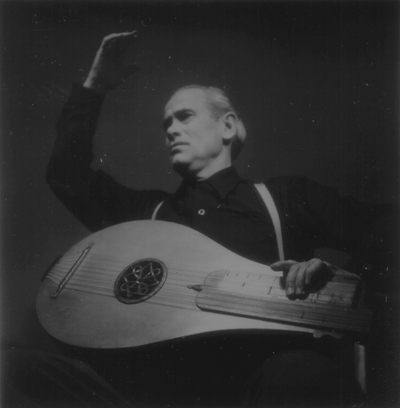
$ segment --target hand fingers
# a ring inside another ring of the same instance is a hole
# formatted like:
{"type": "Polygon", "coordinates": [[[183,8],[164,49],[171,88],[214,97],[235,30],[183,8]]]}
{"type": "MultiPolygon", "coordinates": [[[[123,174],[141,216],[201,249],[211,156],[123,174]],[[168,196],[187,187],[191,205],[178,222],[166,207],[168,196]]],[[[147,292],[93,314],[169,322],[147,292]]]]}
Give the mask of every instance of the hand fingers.
{"type": "Polygon", "coordinates": [[[298,262],[293,260],[285,260],[276,262],[270,265],[271,269],[275,271],[283,271],[285,278],[285,284],[286,294],[290,299],[294,299],[303,295],[304,291],[304,287],[305,269],[304,264],[298,262]]]}
{"type": "Polygon", "coordinates": [[[298,263],[298,262],[291,260],[287,260],[283,261],[279,261],[272,264],[270,264],[270,268],[275,271],[282,271],[286,273],[289,272],[290,268],[294,265],[298,263]]]}
{"type": "Polygon", "coordinates": [[[114,33],[107,36],[103,38],[103,44],[106,43],[118,41],[132,41],[138,38],[138,34],[137,30],[134,30],[129,32],[114,33]]]}
{"type": "Polygon", "coordinates": [[[306,296],[309,291],[314,290],[323,282],[324,283],[331,277],[332,273],[326,263],[318,259],[311,259],[310,261],[304,262],[298,262],[289,260],[287,261],[280,261],[270,265],[271,269],[278,271],[282,271],[286,276],[285,286],[286,290],[286,295],[291,299],[300,298],[306,296]]]}
{"type": "Polygon", "coordinates": [[[332,276],[332,272],[325,262],[318,259],[311,259],[309,263],[307,270],[305,281],[305,285],[307,286],[309,290],[316,290],[318,286],[323,282],[324,284],[332,276]]]}
{"type": "Polygon", "coordinates": [[[314,258],[306,262],[298,262],[291,260],[279,261],[270,265],[271,269],[275,271],[282,271],[286,277],[285,282],[286,294],[289,299],[301,298],[307,295],[308,292],[317,290],[321,285],[326,283],[332,276],[332,271],[328,264],[318,259],[314,258]]]}
{"type": "Polygon", "coordinates": [[[306,263],[296,263],[290,267],[289,271],[286,277],[286,295],[291,299],[304,295],[305,284],[305,280],[307,267],[306,263]]]}
{"type": "Polygon", "coordinates": [[[117,47],[123,47],[125,48],[139,37],[138,36],[136,29],[135,31],[115,34],[111,34],[111,35],[105,37],[102,44],[104,49],[109,49],[117,47]]]}
{"type": "Polygon", "coordinates": [[[127,49],[132,42],[136,40],[138,36],[136,31],[131,31],[133,32],[129,32],[114,34],[112,34],[104,38],[102,45],[103,49],[117,65],[120,65],[125,54],[127,49]]]}

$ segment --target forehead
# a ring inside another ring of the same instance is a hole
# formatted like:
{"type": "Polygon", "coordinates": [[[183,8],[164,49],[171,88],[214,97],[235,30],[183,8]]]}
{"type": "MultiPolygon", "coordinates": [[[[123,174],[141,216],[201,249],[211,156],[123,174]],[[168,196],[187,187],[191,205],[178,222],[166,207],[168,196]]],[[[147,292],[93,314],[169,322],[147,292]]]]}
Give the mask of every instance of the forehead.
{"type": "Polygon", "coordinates": [[[166,104],[164,112],[166,116],[176,111],[184,109],[201,110],[207,107],[207,96],[205,90],[194,88],[177,91],[166,104]]]}

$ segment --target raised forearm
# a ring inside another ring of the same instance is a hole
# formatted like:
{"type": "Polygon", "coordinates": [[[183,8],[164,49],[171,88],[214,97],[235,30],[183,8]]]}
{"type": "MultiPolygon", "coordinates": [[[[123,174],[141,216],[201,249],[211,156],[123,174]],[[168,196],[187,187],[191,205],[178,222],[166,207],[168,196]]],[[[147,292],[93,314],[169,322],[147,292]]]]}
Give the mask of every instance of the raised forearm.
{"type": "Polygon", "coordinates": [[[96,131],[96,125],[103,101],[103,97],[95,92],[85,89],[79,85],[74,85],[71,95],[64,107],[57,123],[57,136],[50,161],[48,167],[47,176],[47,180],[51,188],[62,185],[71,189],[80,188],[87,178],[93,158],[93,138],[96,131]]]}

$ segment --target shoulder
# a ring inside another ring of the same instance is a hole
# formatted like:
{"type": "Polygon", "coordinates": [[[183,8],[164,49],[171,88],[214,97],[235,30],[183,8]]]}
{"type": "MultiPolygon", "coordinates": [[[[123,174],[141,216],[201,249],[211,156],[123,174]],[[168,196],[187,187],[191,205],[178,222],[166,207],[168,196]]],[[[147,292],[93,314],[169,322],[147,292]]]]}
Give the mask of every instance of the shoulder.
{"type": "Polygon", "coordinates": [[[293,197],[294,196],[306,197],[311,194],[320,193],[324,193],[336,191],[334,188],[325,186],[307,177],[303,176],[282,176],[280,177],[274,177],[267,179],[264,183],[269,190],[270,188],[271,194],[278,196],[284,196],[288,195],[293,197]]]}
{"type": "Polygon", "coordinates": [[[318,182],[305,176],[280,176],[278,177],[272,177],[264,181],[264,184],[268,187],[278,189],[289,188],[304,189],[317,188],[321,188],[325,189],[330,187],[325,186],[318,182]]]}
{"type": "Polygon", "coordinates": [[[284,176],[282,177],[274,177],[267,180],[264,183],[269,190],[274,199],[281,203],[286,208],[290,207],[300,209],[315,210],[340,206],[343,204],[343,198],[339,192],[335,187],[324,185],[314,180],[304,176],[284,176]]]}

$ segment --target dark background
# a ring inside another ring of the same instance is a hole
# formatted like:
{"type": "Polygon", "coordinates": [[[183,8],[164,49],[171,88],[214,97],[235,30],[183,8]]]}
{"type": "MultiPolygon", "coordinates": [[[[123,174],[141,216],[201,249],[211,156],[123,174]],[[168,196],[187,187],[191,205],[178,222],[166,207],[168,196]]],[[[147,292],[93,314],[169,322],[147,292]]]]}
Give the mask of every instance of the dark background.
{"type": "Polygon", "coordinates": [[[307,176],[366,202],[399,202],[399,75],[399,3],[387,1],[375,2],[163,2],[38,2],[2,1],[1,6],[1,115],[2,135],[1,148],[2,178],[1,182],[2,344],[6,347],[24,347],[48,350],[54,348],[37,321],[34,305],[42,274],[53,259],[89,233],[56,199],[45,184],[46,166],[55,136],[55,123],[73,82],[83,82],[103,35],[138,28],[141,40],[129,50],[127,61],[137,61],[141,69],[134,77],[107,97],[98,129],[95,166],[101,166],[125,184],[137,188],[162,187],[172,191],[180,180],[170,171],[161,128],[162,108],[175,88],[190,83],[203,83],[226,87],[232,91],[248,130],[249,140],[237,164],[239,172],[246,177],[265,179],[270,176],[294,174],[307,176]]]}

